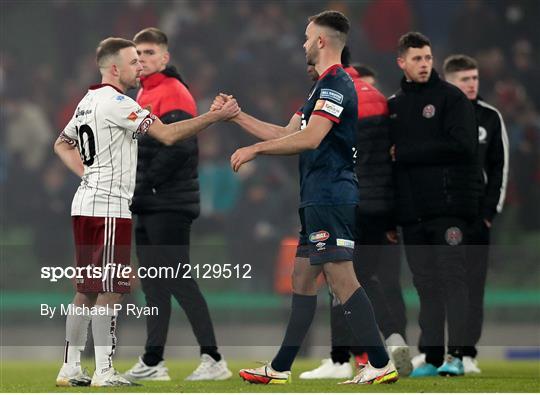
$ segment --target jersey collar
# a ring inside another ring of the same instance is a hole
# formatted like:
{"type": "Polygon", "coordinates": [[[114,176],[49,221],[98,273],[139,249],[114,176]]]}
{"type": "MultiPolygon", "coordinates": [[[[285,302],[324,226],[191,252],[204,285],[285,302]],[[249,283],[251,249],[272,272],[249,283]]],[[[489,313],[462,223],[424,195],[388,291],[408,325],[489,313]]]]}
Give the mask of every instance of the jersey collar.
{"type": "Polygon", "coordinates": [[[338,69],[338,68],[342,68],[342,64],[334,64],[327,69],[320,75],[318,80],[320,80],[325,77],[325,76],[331,72],[332,72],[338,69]]]}
{"type": "Polygon", "coordinates": [[[345,67],[344,70],[346,72],[350,75],[353,80],[361,78],[360,74],[358,72],[354,67],[350,66],[349,67],[345,67]]]}
{"type": "Polygon", "coordinates": [[[91,85],[89,88],[90,90],[94,90],[99,89],[106,86],[110,86],[111,87],[117,91],[122,94],[126,94],[120,90],[120,89],[115,86],[111,84],[106,83],[102,83],[100,84],[91,85]]]}

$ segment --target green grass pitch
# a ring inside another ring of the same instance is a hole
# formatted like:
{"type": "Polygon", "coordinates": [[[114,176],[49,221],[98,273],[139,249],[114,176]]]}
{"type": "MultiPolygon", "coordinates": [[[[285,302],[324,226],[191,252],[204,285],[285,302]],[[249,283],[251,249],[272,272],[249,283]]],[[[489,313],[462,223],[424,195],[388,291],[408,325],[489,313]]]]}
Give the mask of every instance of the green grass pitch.
{"type": "MultiPolygon", "coordinates": [[[[107,388],[57,388],[54,384],[59,364],[54,362],[17,361],[13,362],[2,360],[0,370],[0,392],[199,392],[204,393],[227,392],[316,392],[320,393],[343,392],[406,392],[410,393],[431,392],[540,392],[540,362],[481,361],[482,375],[457,378],[437,378],[415,379],[404,378],[394,384],[370,386],[345,386],[337,385],[338,380],[321,380],[307,381],[298,379],[298,373],[316,367],[320,360],[297,360],[293,368],[293,380],[291,384],[283,385],[255,385],[243,382],[237,373],[240,368],[255,367],[258,363],[251,361],[229,361],[229,366],[234,374],[232,379],[221,382],[186,382],[182,380],[197,366],[197,361],[167,361],[172,382],[143,382],[143,386],[137,387],[107,388]]],[[[135,361],[124,360],[115,362],[115,366],[120,372],[128,369],[135,361]]],[[[91,367],[93,361],[84,361],[83,366],[91,367]]]]}

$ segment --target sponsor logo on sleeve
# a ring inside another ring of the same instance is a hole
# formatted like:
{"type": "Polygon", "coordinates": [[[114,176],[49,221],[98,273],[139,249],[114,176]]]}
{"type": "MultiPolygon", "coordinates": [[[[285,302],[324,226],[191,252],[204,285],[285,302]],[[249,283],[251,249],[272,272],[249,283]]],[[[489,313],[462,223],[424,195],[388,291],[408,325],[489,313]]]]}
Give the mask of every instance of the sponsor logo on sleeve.
{"type": "Polygon", "coordinates": [[[330,236],[330,233],[324,230],[319,230],[321,231],[317,231],[310,234],[309,237],[310,242],[314,243],[321,242],[328,240],[330,236]]]}
{"type": "Polygon", "coordinates": [[[138,116],[135,112],[131,112],[128,116],[127,119],[133,122],[136,120],[137,120],[138,116]]]}
{"type": "Polygon", "coordinates": [[[114,98],[118,101],[123,101],[126,97],[123,95],[118,95],[114,98]]]}
{"type": "Polygon", "coordinates": [[[325,103],[325,100],[317,100],[316,105],[315,103],[314,111],[321,110],[323,107],[325,103]]]}
{"type": "Polygon", "coordinates": [[[322,105],[321,111],[324,111],[334,116],[339,118],[344,108],[334,103],[329,101],[325,101],[323,107],[322,105]]]}
{"type": "Polygon", "coordinates": [[[342,94],[334,90],[330,89],[321,89],[320,98],[321,99],[328,99],[333,101],[339,104],[343,104],[343,98],[344,98],[342,94]]]}

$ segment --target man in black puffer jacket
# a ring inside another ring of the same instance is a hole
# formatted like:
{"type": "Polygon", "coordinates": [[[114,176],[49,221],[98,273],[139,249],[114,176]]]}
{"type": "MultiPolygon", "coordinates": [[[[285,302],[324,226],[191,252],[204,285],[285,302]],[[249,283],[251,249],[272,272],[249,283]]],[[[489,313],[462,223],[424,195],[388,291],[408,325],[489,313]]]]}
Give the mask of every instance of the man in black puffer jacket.
{"type": "MultiPolygon", "coordinates": [[[[147,336],[144,354],[126,376],[134,380],[170,380],[163,358],[171,311],[171,296],[175,298],[185,312],[200,346],[201,364],[186,380],[220,380],[228,378],[232,375],[218,350],[213,327],[206,301],[194,279],[184,277],[190,264],[189,253],[191,222],[199,215],[198,149],[197,138],[192,137],[170,146],[166,146],[149,136],[143,136],[139,141],[136,183],[131,209],[136,216],[135,234],[139,264],[143,269],[154,268],[171,268],[180,278],[167,278],[162,271],[159,278],[140,277],[148,307],[158,307],[159,315],[147,316],[147,336]],[[178,272],[177,265],[182,265],[178,272]]],[[[151,107],[151,111],[166,124],[197,116],[196,102],[175,68],[167,65],[169,59],[166,34],[155,28],[147,28],[138,33],[134,39],[143,69],[141,80],[142,87],[137,96],[137,102],[143,107],[151,107]]]]}
{"type": "Polygon", "coordinates": [[[407,259],[413,275],[413,281],[420,298],[420,312],[419,323],[422,330],[422,349],[426,354],[426,360],[412,372],[413,377],[440,375],[463,375],[462,357],[468,297],[465,273],[465,247],[467,224],[478,215],[481,184],[478,160],[478,132],[473,107],[464,94],[454,86],[442,80],[432,68],[431,44],[427,38],[419,33],[409,33],[401,37],[399,44],[398,63],[405,75],[401,82],[401,90],[389,99],[392,146],[391,152],[395,165],[396,215],[398,222],[402,227],[407,259]],[[444,361],[445,348],[444,344],[445,320],[448,324],[448,358],[444,361]]]}

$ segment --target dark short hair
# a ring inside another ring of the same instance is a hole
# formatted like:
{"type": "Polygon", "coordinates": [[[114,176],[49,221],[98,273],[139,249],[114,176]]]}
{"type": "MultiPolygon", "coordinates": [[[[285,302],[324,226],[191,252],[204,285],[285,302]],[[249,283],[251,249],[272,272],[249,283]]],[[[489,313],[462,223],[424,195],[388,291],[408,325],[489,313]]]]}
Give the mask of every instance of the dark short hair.
{"type": "Polygon", "coordinates": [[[351,53],[349,47],[346,45],[343,49],[341,55],[341,64],[345,67],[349,67],[351,63],[351,53]]]}
{"type": "Polygon", "coordinates": [[[316,24],[320,26],[328,27],[341,33],[347,35],[350,29],[350,23],[347,17],[342,13],[338,11],[328,10],[315,15],[309,17],[308,21],[316,24]]]}
{"type": "Polygon", "coordinates": [[[408,32],[400,37],[398,44],[398,56],[402,56],[410,48],[422,48],[426,46],[432,47],[430,41],[426,36],[419,32],[408,32]]]}
{"type": "Polygon", "coordinates": [[[462,54],[454,54],[446,58],[443,65],[443,70],[444,76],[455,72],[462,71],[473,70],[478,69],[478,65],[477,61],[473,58],[469,56],[462,54]]]}
{"type": "Polygon", "coordinates": [[[159,29],[154,27],[150,27],[144,29],[140,31],[134,36],[133,40],[136,44],[145,43],[151,43],[161,45],[168,46],[168,39],[165,33],[159,29]]]}
{"type": "Polygon", "coordinates": [[[98,67],[102,67],[104,61],[111,56],[117,55],[119,51],[125,48],[131,47],[135,47],[135,42],[121,38],[113,37],[109,37],[100,42],[96,50],[96,60],[98,67]]]}
{"type": "Polygon", "coordinates": [[[367,65],[363,64],[360,64],[356,63],[358,64],[352,64],[352,67],[357,71],[361,78],[362,77],[371,77],[376,78],[377,75],[373,68],[367,65]]]}

